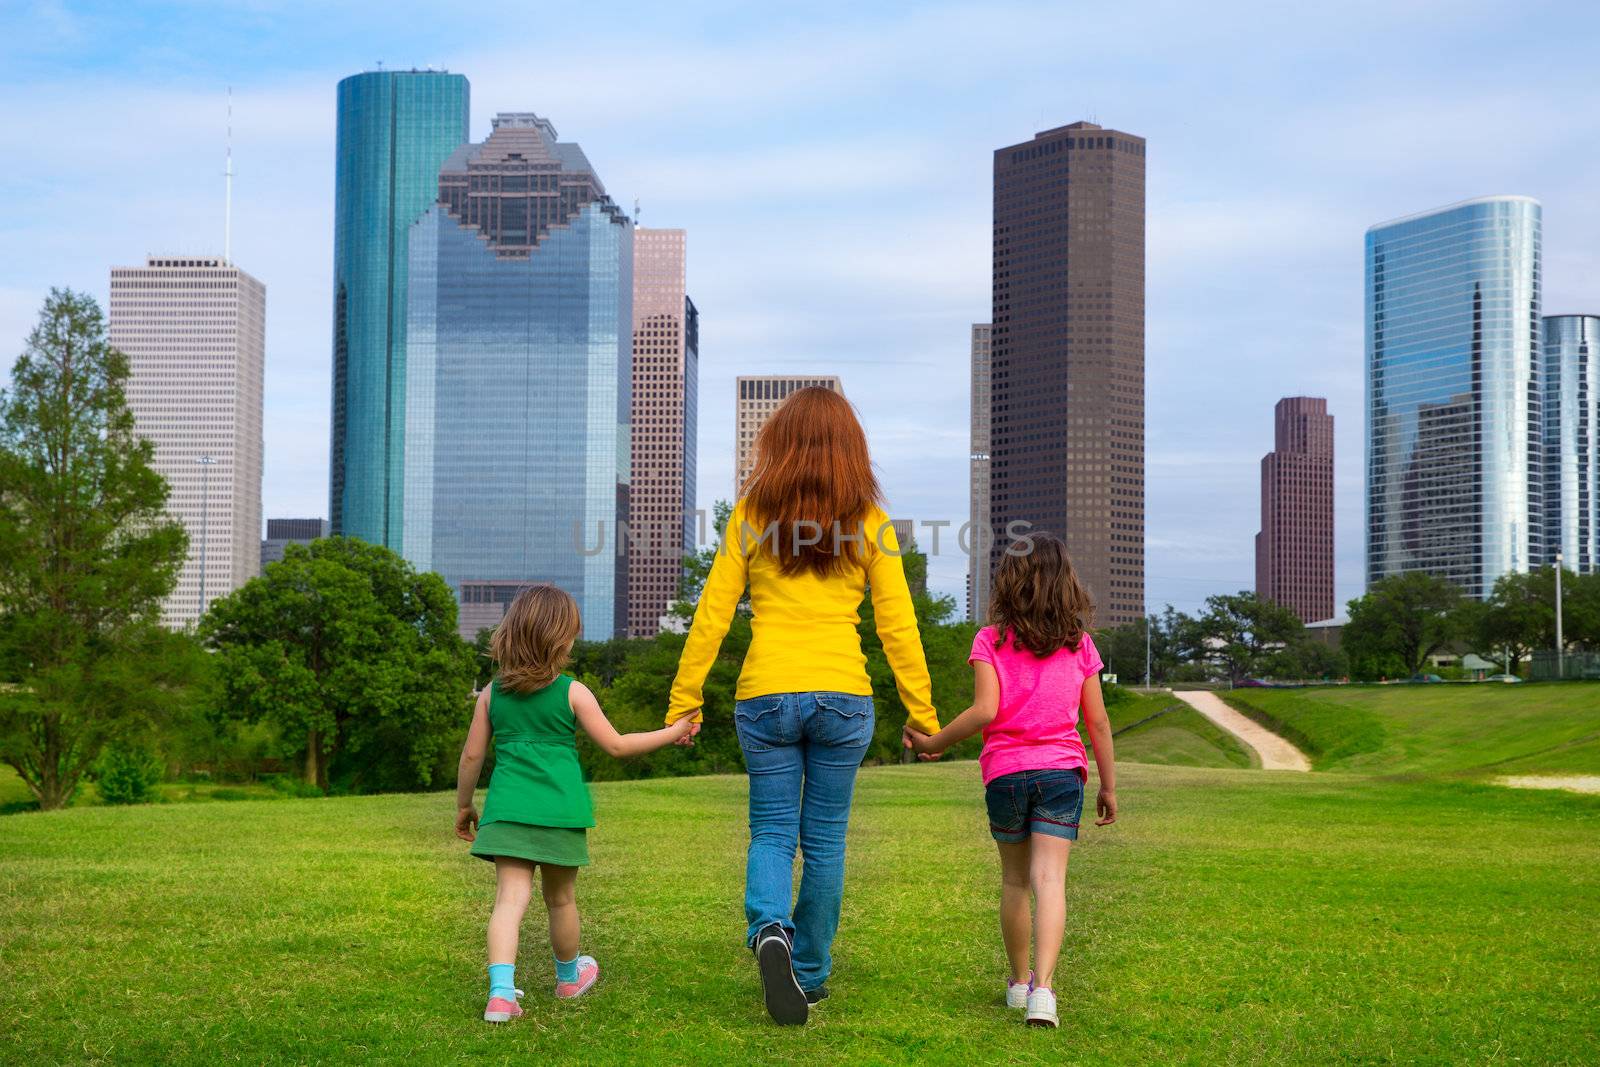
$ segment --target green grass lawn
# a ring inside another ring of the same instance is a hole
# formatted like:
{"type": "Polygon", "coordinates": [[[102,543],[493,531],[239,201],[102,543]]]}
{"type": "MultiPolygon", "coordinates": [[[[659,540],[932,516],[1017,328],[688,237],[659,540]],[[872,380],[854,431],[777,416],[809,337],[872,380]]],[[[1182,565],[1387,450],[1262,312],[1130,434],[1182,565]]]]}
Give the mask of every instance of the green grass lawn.
{"type": "MultiPolygon", "coordinates": [[[[178,803],[275,799],[294,794],[264,781],[235,783],[191,782],[161,782],[156,788],[156,803],[178,803]]],[[[0,815],[37,809],[37,803],[31,791],[10,766],[0,766],[0,815]]],[[[93,806],[102,803],[94,782],[83,781],[73,801],[74,807],[93,806]]]]}
{"type": "Polygon", "coordinates": [[[1395,774],[1499,775],[1509,773],[1600,773],[1600,683],[1562,683],[1511,685],[1482,683],[1473,685],[1453,684],[1327,687],[1298,690],[1241,689],[1221,694],[1231,704],[1295,741],[1310,755],[1315,769],[1395,774]]]}
{"type": "Polygon", "coordinates": [[[68,810],[0,818],[0,1063],[726,1063],[1597,1062],[1600,1053],[1600,798],[1468,784],[1129,764],[1121,769],[1122,823],[1086,833],[1073,857],[1059,1033],[1026,1029],[999,1004],[1003,957],[995,925],[997,870],[983,815],[975,764],[867,768],[860,777],[832,996],[804,1029],[778,1029],[766,1021],[741,931],[745,782],[738,776],[599,784],[593,867],[579,880],[585,944],[604,972],[593,995],[574,1005],[554,1003],[541,913],[526,923],[519,981],[529,992],[527,1018],[501,1029],[483,1025],[483,927],[491,897],[492,872],[450,835],[451,798],[444,794],[68,810]]]}

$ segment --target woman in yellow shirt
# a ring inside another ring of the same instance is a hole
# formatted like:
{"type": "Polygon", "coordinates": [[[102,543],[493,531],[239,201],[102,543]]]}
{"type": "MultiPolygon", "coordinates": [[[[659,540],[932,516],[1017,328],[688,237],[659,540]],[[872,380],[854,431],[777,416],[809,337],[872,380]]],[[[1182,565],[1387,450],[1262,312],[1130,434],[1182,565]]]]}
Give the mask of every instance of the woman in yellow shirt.
{"type": "Polygon", "coordinates": [[[895,534],[883,509],[863,431],[849,403],[829,389],[806,388],[793,393],[760,430],[746,496],[736,506],[701,596],[672,687],[667,723],[700,713],[704,681],[748,584],[752,610],[752,638],[736,688],[735,724],[750,780],[750,827],[746,894],[747,942],[757,957],[768,1011],[780,1024],[805,1023],[810,1005],[825,997],[842,896],[845,837],[855,777],[874,732],[872,693],[858,632],[860,603],[870,588],[877,628],[908,716],[907,728],[930,735],[938,729],[925,657],[895,534]],[[793,893],[793,860],[799,846],[805,862],[797,901],[793,893]]]}

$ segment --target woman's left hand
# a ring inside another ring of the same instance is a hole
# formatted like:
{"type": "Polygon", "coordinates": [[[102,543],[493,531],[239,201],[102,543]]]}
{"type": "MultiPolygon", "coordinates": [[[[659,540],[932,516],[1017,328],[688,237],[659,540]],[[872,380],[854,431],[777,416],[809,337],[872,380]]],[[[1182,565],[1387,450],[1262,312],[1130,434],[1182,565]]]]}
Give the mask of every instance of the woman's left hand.
{"type": "Polygon", "coordinates": [[[918,760],[931,762],[939,759],[942,753],[932,753],[925,751],[918,743],[919,739],[925,742],[928,736],[915,730],[908,724],[903,727],[902,736],[902,743],[904,748],[916,752],[918,760]]]}
{"type": "Polygon", "coordinates": [[[691,747],[694,743],[695,738],[701,730],[701,723],[695,722],[685,735],[675,740],[673,744],[686,747],[691,747]]]}

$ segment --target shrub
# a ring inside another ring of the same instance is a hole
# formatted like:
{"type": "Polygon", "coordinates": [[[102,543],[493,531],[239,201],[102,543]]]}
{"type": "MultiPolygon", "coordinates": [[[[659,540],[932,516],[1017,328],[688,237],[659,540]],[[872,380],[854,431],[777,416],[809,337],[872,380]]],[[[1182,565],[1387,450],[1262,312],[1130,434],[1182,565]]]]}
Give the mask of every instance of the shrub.
{"type": "Polygon", "coordinates": [[[157,756],[146,748],[135,745],[111,745],[104,750],[96,764],[98,790],[102,800],[109,804],[131,804],[144,803],[153,799],[155,787],[163,778],[164,766],[157,756]]]}

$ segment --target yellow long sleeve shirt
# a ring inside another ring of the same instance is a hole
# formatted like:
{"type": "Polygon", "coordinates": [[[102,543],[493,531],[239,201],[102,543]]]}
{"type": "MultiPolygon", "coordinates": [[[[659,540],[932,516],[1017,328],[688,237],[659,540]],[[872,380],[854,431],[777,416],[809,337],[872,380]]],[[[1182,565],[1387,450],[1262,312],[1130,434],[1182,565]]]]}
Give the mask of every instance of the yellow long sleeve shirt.
{"type": "Polygon", "coordinates": [[[895,533],[886,514],[875,506],[865,518],[862,564],[823,578],[808,570],[784,576],[770,548],[762,545],[763,529],[747,517],[742,499],[734,510],[702,592],[671,691],[666,722],[700,713],[705,681],[745,589],[749,586],[752,610],[752,638],[736,687],[736,699],[791,692],[829,691],[868,696],[873,693],[859,636],[859,606],[870,587],[877,630],[912,728],[931,734],[940,728],[931,697],[930,678],[895,533]]]}

